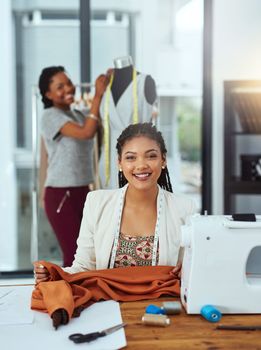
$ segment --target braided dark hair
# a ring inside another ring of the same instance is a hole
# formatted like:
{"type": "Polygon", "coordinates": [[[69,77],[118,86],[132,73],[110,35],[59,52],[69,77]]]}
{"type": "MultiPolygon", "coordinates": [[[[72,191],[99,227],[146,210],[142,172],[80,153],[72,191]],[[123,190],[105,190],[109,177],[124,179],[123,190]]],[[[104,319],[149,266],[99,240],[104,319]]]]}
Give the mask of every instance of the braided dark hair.
{"type": "MultiPolygon", "coordinates": [[[[167,151],[164,140],[162,136],[161,132],[157,131],[156,127],[151,124],[153,123],[138,123],[136,124],[132,124],[125,128],[117,140],[117,144],[116,147],[118,154],[119,159],[121,159],[122,149],[126,142],[129,141],[135,137],[140,136],[144,136],[155,141],[159,145],[162,155],[165,159],[167,151]]],[[[170,192],[173,192],[168,170],[166,166],[164,169],[162,169],[160,177],[158,179],[158,184],[164,189],[170,192]]],[[[128,182],[124,175],[122,171],[119,171],[118,176],[119,187],[123,187],[128,182]]]]}
{"type": "Polygon", "coordinates": [[[53,76],[60,72],[65,72],[65,68],[62,66],[50,66],[52,67],[47,67],[43,69],[39,78],[39,89],[42,97],[42,101],[45,109],[53,106],[53,102],[45,96],[49,89],[49,85],[53,76]]]}

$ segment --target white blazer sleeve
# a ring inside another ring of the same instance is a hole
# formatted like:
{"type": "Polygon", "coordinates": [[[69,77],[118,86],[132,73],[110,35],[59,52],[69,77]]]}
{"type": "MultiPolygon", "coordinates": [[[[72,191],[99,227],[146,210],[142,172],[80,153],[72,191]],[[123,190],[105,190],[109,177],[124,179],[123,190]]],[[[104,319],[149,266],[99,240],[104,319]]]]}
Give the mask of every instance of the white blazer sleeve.
{"type": "Polygon", "coordinates": [[[96,258],[94,244],[95,219],[94,214],[95,211],[94,208],[97,203],[95,199],[94,192],[90,192],[87,196],[85,203],[83,212],[83,216],[81,224],[79,236],[77,242],[77,249],[72,266],[64,268],[64,272],[73,273],[80,272],[88,270],[96,270],[96,258]]]}

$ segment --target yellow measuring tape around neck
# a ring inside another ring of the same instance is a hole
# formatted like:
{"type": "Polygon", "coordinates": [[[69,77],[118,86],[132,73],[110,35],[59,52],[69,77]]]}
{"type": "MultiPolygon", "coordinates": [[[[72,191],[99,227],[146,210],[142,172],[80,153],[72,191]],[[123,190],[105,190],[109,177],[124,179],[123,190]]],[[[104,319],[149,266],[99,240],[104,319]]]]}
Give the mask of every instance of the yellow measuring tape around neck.
{"type": "Polygon", "coordinates": [[[137,84],[137,72],[134,67],[133,69],[133,73],[132,77],[133,83],[133,90],[132,88],[133,96],[133,124],[135,124],[139,122],[138,111],[138,101],[137,84]]]}
{"type": "Polygon", "coordinates": [[[105,186],[109,186],[108,185],[110,178],[110,127],[109,112],[109,108],[110,94],[111,88],[113,81],[114,75],[113,77],[113,73],[110,78],[110,80],[106,93],[105,97],[104,112],[104,144],[105,164],[105,186]]]}
{"type": "MultiPolygon", "coordinates": [[[[104,110],[104,143],[105,165],[105,186],[107,187],[109,183],[110,177],[110,120],[109,111],[110,97],[111,89],[114,77],[113,73],[110,78],[110,81],[106,91],[105,97],[104,110]]],[[[133,124],[135,124],[139,122],[138,111],[138,104],[137,81],[137,72],[135,68],[133,68],[132,77],[132,81],[133,85],[132,89],[133,101],[133,115],[132,120],[133,124]]]]}

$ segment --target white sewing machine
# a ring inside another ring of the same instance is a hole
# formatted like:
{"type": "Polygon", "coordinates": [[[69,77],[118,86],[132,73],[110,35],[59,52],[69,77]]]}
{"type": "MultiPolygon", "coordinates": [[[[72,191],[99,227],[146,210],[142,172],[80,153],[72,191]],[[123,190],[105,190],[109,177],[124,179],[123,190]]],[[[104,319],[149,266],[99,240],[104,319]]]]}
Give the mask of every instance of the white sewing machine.
{"type": "Polygon", "coordinates": [[[182,240],[181,244],[185,249],[182,269],[181,282],[181,301],[188,314],[199,314],[202,307],[207,304],[211,304],[223,313],[261,313],[261,216],[256,216],[257,222],[250,222],[234,221],[228,216],[207,216],[195,215],[190,217],[186,225],[182,226],[182,240]]]}

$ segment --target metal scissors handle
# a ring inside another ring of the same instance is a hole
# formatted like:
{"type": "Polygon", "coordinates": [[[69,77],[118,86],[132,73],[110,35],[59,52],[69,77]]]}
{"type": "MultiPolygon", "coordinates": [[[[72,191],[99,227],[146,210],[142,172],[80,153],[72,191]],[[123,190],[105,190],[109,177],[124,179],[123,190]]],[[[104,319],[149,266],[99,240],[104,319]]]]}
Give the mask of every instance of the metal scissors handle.
{"type": "Polygon", "coordinates": [[[75,343],[79,343],[90,342],[97,339],[97,338],[105,336],[106,334],[102,332],[94,332],[92,333],[84,334],[80,333],[76,333],[69,336],[69,339],[73,341],[75,343]]]}
{"type": "Polygon", "coordinates": [[[69,338],[71,340],[75,343],[79,343],[90,342],[99,338],[107,335],[112,333],[125,326],[125,324],[123,323],[107,329],[106,329],[100,332],[94,332],[86,334],[79,333],[75,333],[70,335],[69,338]]]}

